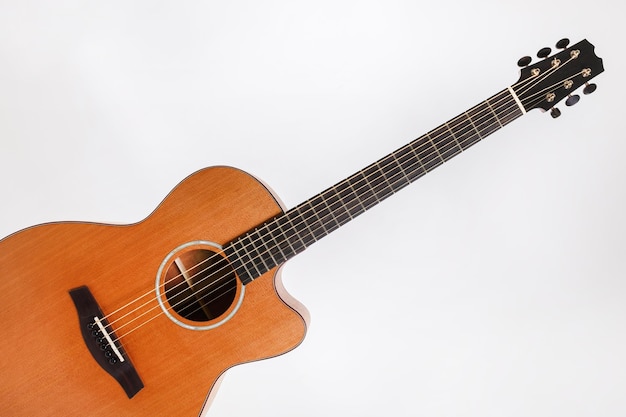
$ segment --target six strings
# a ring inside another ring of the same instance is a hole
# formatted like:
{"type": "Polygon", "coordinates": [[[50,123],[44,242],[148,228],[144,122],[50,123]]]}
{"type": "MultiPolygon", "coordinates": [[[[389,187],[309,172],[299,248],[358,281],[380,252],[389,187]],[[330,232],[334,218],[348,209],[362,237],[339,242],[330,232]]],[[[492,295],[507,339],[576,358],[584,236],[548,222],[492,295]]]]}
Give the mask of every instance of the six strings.
{"type": "MultiPolygon", "coordinates": [[[[416,154],[417,158],[415,162],[407,169],[418,169],[421,165],[422,172],[410,180],[406,172],[406,168],[398,164],[400,170],[391,177],[385,179],[389,184],[390,192],[380,198],[374,193],[376,201],[373,205],[390,195],[396,192],[394,185],[407,185],[424,175],[431,170],[460,153],[483,138],[475,126],[480,125],[480,121],[492,116],[489,114],[492,113],[495,117],[495,123],[491,122],[488,126],[494,125],[504,126],[519,116],[508,119],[511,115],[509,111],[519,107],[516,101],[512,101],[507,98],[510,94],[506,89],[492,98],[494,100],[498,100],[494,103],[487,103],[491,105],[476,114],[481,116],[475,119],[468,118],[477,134],[471,134],[473,141],[464,148],[460,145],[459,140],[455,137],[454,132],[451,132],[458,151],[444,160],[441,156],[435,143],[444,135],[433,136],[425,135],[415,140],[416,141],[424,137],[429,137],[432,146],[427,149],[428,154],[416,154]],[[442,161],[427,171],[422,164],[421,160],[438,154],[442,161]],[[498,118],[498,113],[505,115],[503,119],[498,118]]],[[[553,67],[541,76],[528,79],[513,86],[512,89],[520,89],[515,93],[519,96],[523,96],[528,90],[554,72],[561,68],[575,58],[572,57],[562,65],[553,67]]],[[[352,208],[362,204],[364,210],[357,214],[361,213],[367,209],[359,199],[358,191],[362,191],[363,187],[370,187],[367,176],[363,175],[363,179],[358,182],[365,182],[358,189],[354,189],[354,193],[345,197],[353,197],[345,203],[342,197],[339,197],[338,202],[344,206],[351,220],[353,217],[348,206],[351,203],[357,203],[352,208]]],[[[559,82],[522,100],[522,104],[526,107],[532,107],[544,99],[545,92],[552,90],[562,82],[559,82]]],[[[139,306],[107,324],[104,328],[110,328],[116,323],[133,313],[139,311],[151,303],[156,302],[156,298],[150,298],[139,306]]],[[[314,230],[309,229],[312,233],[313,241],[309,242],[303,242],[305,248],[316,241],[315,231],[322,227],[324,232],[329,233],[342,225],[336,218],[335,220],[336,226],[330,230],[326,228],[322,219],[318,217],[318,221],[314,223],[320,226],[314,230]]],[[[112,341],[115,343],[163,314],[165,312],[159,311],[159,312],[116,338],[112,341]]],[[[141,296],[119,308],[101,319],[104,320],[149,296],[156,292],[152,289],[141,296]]],[[[198,264],[187,269],[194,269],[209,261],[209,266],[196,273],[192,278],[204,272],[211,267],[210,261],[225,256],[224,254],[216,253],[198,264]]],[[[158,302],[154,306],[117,328],[117,332],[156,309],[160,309],[158,302]]],[[[303,217],[307,213],[312,214],[309,218],[316,216],[316,211],[319,207],[309,204],[310,208],[299,216],[303,219],[301,223],[306,222],[307,218],[303,217]]],[[[229,284],[229,281],[225,275],[222,279],[224,283],[210,291],[205,297],[210,296],[229,284]]],[[[189,298],[195,296],[191,295],[166,308],[169,310],[189,301],[189,298]]],[[[284,214],[266,223],[257,230],[258,231],[269,227],[280,218],[286,214],[284,214]]],[[[446,123],[452,123],[464,116],[470,111],[478,109],[484,102],[446,123]]],[[[230,288],[213,297],[210,301],[206,302],[208,304],[225,295],[231,290],[230,288]]],[[[208,276],[195,283],[195,285],[200,284],[202,280],[212,279],[221,271],[214,271],[213,275],[208,276]]],[[[186,285],[185,280],[169,290],[170,291],[180,285],[186,285]]],[[[325,217],[330,216],[334,218],[332,209],[329,206],[330,212],[325,217]]],[[[259,239],[255,241],[251,241],[248,246],[255,244],[259,239]]],[[[498,129],[498,126],[493,130],[489,131],[487,135],[498,129]]],[[[182,308],[184,309],[195,304],[190,304],[182,308]]],[[[337,186],[347,181],[347,179],[337,184],[337,186]]],[[[253,258],[245,263],[254,262],[253,258]]],[[[192,313],[200,309],[198,306],[192,313]]],[[[325,204],[324,200],[318,205],[325,204]]],[[[266,251],[272,256],[268,248],[266,251]]],[[[310,200],[302,204],[310,203],[310,200]]],[[[224,268],[230,268],[229,264],[224,268]]],[[[392,163],[396,162],[394,157],[392,163]]],[[[412,142],[406,146],[411,146],[412,142]]],[[[380,167],[381,170],[386,167],[380,167]]],[[[245,245],[242,249],[246,249],[245,245]]]]}

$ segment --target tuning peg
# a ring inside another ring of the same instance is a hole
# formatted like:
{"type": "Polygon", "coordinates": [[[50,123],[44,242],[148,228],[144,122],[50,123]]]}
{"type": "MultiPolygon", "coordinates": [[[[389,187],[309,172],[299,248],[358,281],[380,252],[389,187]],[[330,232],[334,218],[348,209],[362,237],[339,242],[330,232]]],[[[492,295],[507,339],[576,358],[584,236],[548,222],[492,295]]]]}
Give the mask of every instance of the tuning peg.
{"type": "Polygon", "coordinates": [[[556,119],[557,118],[560,116],[561,116],[561,112],[558,108],[554,107],[551,110],[550,115],[551,113],[552,118],[556,119]]]}
{"type": "Polygon", "coordinates": [[[566,101],[566,105],[568,106],[572,106],[576,104],[580,100],[580,96],[578,95],[571,95],[571,93],[566,101]]]}
{"type": "Polygon", "coordinates": [[[566,49],[570,42],[571,41],[567,38],[563,38],[556,43],[556,47],[559,49],[566,49]]]}
{"type": "Polygon", "coordinates": [[[524,56],[518,60],[517,65],[522,68],[527,66],[531,63],[532,59],[530,56],[524,56]]]}
{"type": "Polygon", "coordinates": [[[551,52],[551,48],[547,47],[540,49],[537,54],[537,57],[542,58],[542,59],[547,57],[549,56],[551,52]]]}
{"type": "Polygon", "coordinates": [[[584,90],[583,88],[583,93],[586,95],[593,93],[596,90],[597,86],[596,84],[592,83],[586,83],[585,86],[584,90]]]}

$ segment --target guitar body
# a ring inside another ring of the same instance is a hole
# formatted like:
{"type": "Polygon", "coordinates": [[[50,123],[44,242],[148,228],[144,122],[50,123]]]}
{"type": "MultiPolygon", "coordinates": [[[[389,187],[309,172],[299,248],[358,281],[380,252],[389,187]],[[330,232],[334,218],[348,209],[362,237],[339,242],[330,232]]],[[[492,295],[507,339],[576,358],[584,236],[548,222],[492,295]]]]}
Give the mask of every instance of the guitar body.
{"type": "MultiPolygon", "coordinates": [[[[231,306],[224,313],[201,324],[202,329],[188,329],[170,319],[156,301],[154,291],[160,268],[173,250],[194,242],[226,243],[266,220],[282,212],[280,205],[266,187],[246,173],[229,167],[214,167],[197,172],[180,183],[149,217],[136,224],[119,226],[88,223],[52,223],[25,229],[0,241],[0,330],[2,345],[0,359],[0,416],[197,416],[215,391],[222,373],[234,365],[280,355],[296,347],[304,338],[308,316],[304,307],[286,293],[279,277],[279,267],[275,267],[245,286],[245,294],[241,299],[242,285],[238,282],[236,292],[237,307],[231,306]],[[133,329],[119,341],[144,385],[131,399],[115,379],[96,363],[81,334],[77,309],[68,291],[85,285],[106,315],[151,292],[117,315],[122,318],[111,325],[118,338],[133,329]]],[[[183,324],[192,321],[178,317],[183,324]]]]}

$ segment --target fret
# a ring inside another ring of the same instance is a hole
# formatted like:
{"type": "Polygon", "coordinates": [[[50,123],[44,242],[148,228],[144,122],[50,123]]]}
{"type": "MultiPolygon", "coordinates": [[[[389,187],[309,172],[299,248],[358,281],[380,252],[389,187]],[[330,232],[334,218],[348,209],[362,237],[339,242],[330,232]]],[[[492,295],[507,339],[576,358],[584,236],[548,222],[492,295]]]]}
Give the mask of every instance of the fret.
{"type": "Polygon", "coordinates": [[[287,223],[290,223],[288,218],[284,217],[278,217],[271,223],[267,224],[268,233],[269,233],[271,237],[271,241],[274,245],[278,246],[279,251],[283,254],[284,257],[288,259],[297,253],[290,241],[286,235],[286,231],[291,227],[283,228],[287,223]]]}
{"type": "MultiPolygon", "coordinates": [[[[326,234],[329,234],[338,229],[341,225],[334,218],[332,214],[332,212],[325,217],[321,219],[324,222],[325,226],[326,234]]],[[[321,238],[325,236],[323,236],[318,237],[321,238]]]]}
{"type": "MultiPolygon", "coordinates": [[[[410,183],[394,156],[392,154],[385,158],[389,166],[386,169],[387,172],[386,177],[388,182],[391,186],[392,193],[394,193],[410,183]]],[[[386,197],[392,194],[388,194],[386,197]]]]}
{"type": "Polygon", "coordinates": [[[319,194],[312,199],[311,200],[311,204],[317,212],[317,215],[319,219],[324,226],[324,229],[330,233],[332,231],[337,229],[340,225],[333,215],[333,213],[327,204],[325,199],[323,198],[322,194],[319,194]]]}
{"type": "Polygon", "coordinates": [[[374,205],[378,202],[376,197],[369,183],[363,173],[363,171],[359,171],[348,179],[351,187],[354,190],[356,197],[361,204],[364,208],[366,210],[374,205]]]}
{"type": "Polygon", "coordinates": [[[513,114],[517,114],[521,115],[521,112],[514,98],[507,89],[505,96],[500,95],[496,95],[488,99],[487,101],[491,106],[502,126],[506,125],[510,115],[513,114]]]}
{"type": "Polygon", "coordinates": [[[283,252],[283,246],[279,244],[282,236],[280,230],[276,227],[276,223],[268,223],[264,228],[264,238],[261,240],[265,246],[269,249],[268,251],[270,255],[275,262],[275,264],[281,262],[282,259],[288,259],[288,254],[283,252]]]}
{"type": "Polygon", "coordinates": [[[429,133],[429,137],[430,137],[433,143],[437,148],[438,152],[445,162],[450,159],[457,154],[462,151],[460,148],[458,148],[454,139],[446,125],[442,125],[429,133]]]}
{"type": "Polygon", "coordinates": [[[334,216],[339,225],[343,225],[350,221],[352,217],[343,203],[339,197],[336,191],[335,187],[331,187],[331,188],[325,191],[322,195],[327,205],[331,210],[334,214],[334,216]]]}
{"type": "Polygon", "coordinates": [[[486,101],[490,106],[501,127],[503,127],[512,121],[523,115],[521,110],[509,90],[508,89],[501,93],[497,94],[486,100],[486,101]]]}
{"type": "Polygon", "coordinates": [[[505,126],[522,115],[521,110],[514,108],[510,108],[506,110],[506,111],[499,114],[499,118],[501,122],[502,125],[505,126]]]}
{"type": "Polygon", "coordinates": [[[344,181],[335,186],[335,190],[336,190],[340,200],[346,208],[348,213],[352,219],[365,210],[365,209],[356,198],[353,191],[351,185],[346,181],[344,181]],[[357,204],[352,204],[356,201],[357,204]]]}
{"type": "Polygon", "coordinates": [[[479,133],[481,138],[485,137],[490,134],[497,130],[500,126],[498,122],[486,103],[484,102],[472,109],[467,112],[469,118],[472,120],[473,124],[477,129],[479,133]]]}
{"type": "Polygon", "coordinates": [[[251,258],[247,256],[247,252],[244,247],[241,241],[243,239],[238,239],[230,249],[233,249],[231,251],[227,250],[226,251],[227,256],[231,259],[233,259],[232,264],[240,278],[242,283],[246,283],[250,282],[257,276],[255,272],[251,268],[252,265],[250,263],[251,258]]]}
{"type": "Polygon", "coordinates": [[[225,252],[228,257],[231,261],[232,266],[236,272],[243,284],[246,284],[252,281],[254,277],[248,270],[244,264],[242,258],[240,257],[237,249],[238,241],[232,243],[225,248],[225,252]]]}
{"type": "Polygon", "coordinates": [[[475,133],[479,139],[479,140],[482,139],[481,133],[480,132],[468,113],[468,111],[467,110],[464,114],[464,115],[470,123],[475,133]]]}
{"type": "Polygon", "coordinates": [[[410,154],[408,155],[412,154],[414,159],[416,163],[412,165],[417,169],[418,168],[422,171],[419,176],[425,175],[425,174],[429,172],[427,168],[424,165],[422,160],[419,156],[415,146],[416,142],[414,141],[405,146],[409,151],[410,149],[410,154]]]}
{"type": "MultiPolygon", "coordinates": [[[[262,263],[267,269],[271,269],[275,265],[280,263],[275,257],[270,249],[270,241],[265,239],[265,235],[259,234],[259,239],[252,242],[259,247],[259,257],[262,263]]],[[[282,256],[281,258],[287,258],[282,256]]]]}
{"type": "MultiPolygon", "coordinates": [[[[364,212],[366,209],[362,201],[359,196],[358,189],[358,184],[352,181],[357,173],[343,181],[348,186],[344,191],[343,196],[340,192],[340,195],[345,203],[347,197],[350,197],[350,199],[346,205],[350,204],[352,202],[357,202],[354,206],[356,209],[359,205],[364,212]]],[[[358,211],[354,217],[360,213],[358,211]]]]}
{"type": "Polygon", "coordinates": [[[253,254],[255,252],[255,246],[250,238],[250,234],[247,234],[241,241],[243,248],[244,257],[243,255],[243,261],[249,271],[255,276],[259,275],[265,272],[259,262],[255,262],[259,253],[253,254]]]}
{"type": "Polygon", "coordinates": [[[296,230],[293,226],[291,226],[285,230],[285,233],[287,240],[293,249],[295,254],[300,253],[305,250],[308,246],[298,234],[296,230]]]}
{"type": "Polygon", "coordinates": [[[246,243],[247,235],[240,239],[235,246],[237,256],[241,261],[242,266],[245,271],[249,277],[253,279],[254,277],[258,276],[259,272],[251,258],[247,250],[247,245],[246,243]]]}
{"type": "Polygon", "coordinates": [[[495,111],[498,118],[503,126],[507,125],[507,124],[521,116],[523,114],[521,110],[515,101],[515,100],[510,94],[506,99],[505,103],[498,106],[497,105],[495,111]]]}
{"type": "Polygon", "coordinates": [[[436,154],[440,159],[442,163],[446,161],[445,160],[442,155],[440,151],[435,144],[432,137],[431,137],[430,133],[425,134],[425,138],[427,138],[436,154]]]}
{"type": "MultiPolygon", "coordinates": [[[[259,259],[260,262],[255,262],[255,266],[258,271],[262,273],[270,269],[267,265],[268,265],[265,260],[267,258],[264,255],[267,251],[263,240],[261,239],[257,228],[255,231],[248,233],[246,237],[242,242],[242,243],[246,249],[247,255],[250,259],[250,260],[259,259]]],[[[271,261],[269,265],[272,265],[271,261]]]]}
{"type": "Polygon", "coordinates": [[[403,170],[408,181],[413,182],[414,181],[426,173],[426,171],[417,157],[411,145],[410,144],[401,148],[394,153],[398,162],[398,163],[403,170]]]}
{"type": "MultiPolygon", "coordinates": [[[[286,216],[281,216],[274,221],[276,225],[276,229],[280,234],[285,243],[279,246],[283,254],[288,258],[303,251],[306,247],[298,235],[296,234],[290,217],[286,216]],[[288,252],[294,254],[289,256],[288,252]]],[[[278,238],[277,236],[274,240],[278,238]]]]}
{"type": "Polygon", "coordinates": [[[393,160],[394,164],[398,167],[401,173],[403,178],[407,181],[405,183],[407,186],[411,182],[404,169],[400,163],[399,162],[395,151],[391,155],[393,156],[393,160]]]}
{"type": "Polygon", "coordinates": [[[494,116],[495,116],[496,120],[498,123],[501,129],[501,127],[503,127],[498,116],[494,110],[491,104],[488,99],[484,102],[488,105],[489,109],[494,116]]]}
{"type": "Polygon", "coordinates": [[[431,172],[430,171],[443,163],[444,161],[436,150],[433,148],[431,140],[426,135],[417,139],[413,142],[413,146],[416,152],[416,155],[422,165],[427,172],[431,172]]]}
{"type": "Polygon", "coordinates": [[[451,127],[450,128],[455,134],[462,149],[466,150],[471,146],[479,141],[480,139],[476,130],[472,123],[469,119],[466,114],[463,114],[452,120],[447,124],[451,127]]]}
{"type": "Polygon", "coordinates": [[[292,217],[292,221],[295,230],[302,240],[307,247],[311,244],[317,241],[314,234],[309,227],[307,220],[304,214],[302,204],[294,209],[292,215],[295,217],[292,217]]]}
{"type": "Polygon", "coordinates": [[[320,219],[317,213],[317,209],[311,204],[311,200],[307,200],[302,206],[305,210],[306,216],[305,220],[309,229],[313,235],[316,241],[320,238],[328,234],[324,224],[320,219]]]}
{"type": "Polygon", "coordinates": [[[411,142],[285,213],[267,221],[256,229],[234,240],[225,246],[225,251],[242,282],[246,284],[265,272],[301,252],[313,243],[330,233],[383,200],[517,118],[523,114],[509,90],[504,90],[499,93],[411,142]]]}
{"type": "Polygon", "coordinates": [[[383,174],[378,161],[363,170],[363,175],[367,178],[375,197],[378,202],[382,201],[387,195],[393,193],[391,185],[388,181],[387,177],[383,174]]]}
{"type": "Polygon", "coordinates": [[[344,192],[346,187],[345,183],[341,182],[343,183],[338,183],[337,185],[333,186],[333,191],[334,191],[340,205],[344,208],[345,212],[344,214],[348,216],[349,217],[348,221],[353,219],[353,216],[345,200],[344,201],[345,195],[345,191],[343,196],[340,191],[340,187],[344,192]]]}
{"type": "Polygon", "coordinates": [[[397,190],[408,184],[409,182],[401,167],[398,163],[393,153],[378,161],[380,167],[381,166],[388,183],[390,184],[390,188],[393,194],[397,190]]]}
{"type": "Polygon", "coordinates": [[[460,151],[463,151],[464,149],[461,145],[458,139],[457,140],[457,136],[455,133],[451,128],[449,123],[447,121],[444,125],[445,127],[448,131],[454,141],[455,145],[459,148],[460,151]]]}
{"type": "Polygon", "coordinates": [[[276,241],[272,239],[272,240],[267,242],[266,244],[268,248],[268,250],[272,258],[275,260],[276,264],[283,262],[284,262],[284,260],[288,259],[282,252],[280,246],[276,244],[276,241]]]}

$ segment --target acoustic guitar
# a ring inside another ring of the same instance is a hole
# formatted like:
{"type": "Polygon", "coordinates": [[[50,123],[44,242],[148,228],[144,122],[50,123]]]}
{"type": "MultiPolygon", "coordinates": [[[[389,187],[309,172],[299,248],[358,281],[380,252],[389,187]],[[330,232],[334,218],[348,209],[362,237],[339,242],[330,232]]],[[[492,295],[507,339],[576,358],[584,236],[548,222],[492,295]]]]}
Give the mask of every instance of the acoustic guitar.
{"type": "Polygon", "coordinates": [[[520,58],[521,76],[516,83],[286,212],[268,188],[249,174],[231,167],[211,167],[192,174],[181,182],[145,220],[129,225],[65,222],[38,225],[12,234],[0,241],[0,332],[2,343],[0,359],[0,416],[197,416],[207,408],[225,371],[236,365],[280,355],[297,347],[306,335],[308,311],[284,290],[279,271],[286,261],[357,216],[531,110],[539,108],[559,117],[555,104],[563,100],[571,106],[580,98],[573,92],[582,86],[584,94],[593,92],[596,86],[589,81],[605,69],[586,39],[570,47],[565,38],[557,44],[557,54],[544,47],[535,63],[528,57],[520,58]]]}

